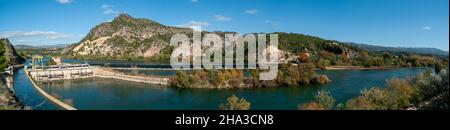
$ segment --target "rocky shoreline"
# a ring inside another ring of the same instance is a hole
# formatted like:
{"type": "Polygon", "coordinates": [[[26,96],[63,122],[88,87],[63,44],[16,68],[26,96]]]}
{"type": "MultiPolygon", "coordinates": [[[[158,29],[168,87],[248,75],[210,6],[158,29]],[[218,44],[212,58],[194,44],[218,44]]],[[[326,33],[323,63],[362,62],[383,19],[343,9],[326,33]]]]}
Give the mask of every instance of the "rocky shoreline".
{"type": "Polygon", "coordinates": [[[13,91],[10,90],[3,81],[0,81],[0,110],[24,110],[25,108],[23,104],[21,104],[16,96],[13,91]]]}

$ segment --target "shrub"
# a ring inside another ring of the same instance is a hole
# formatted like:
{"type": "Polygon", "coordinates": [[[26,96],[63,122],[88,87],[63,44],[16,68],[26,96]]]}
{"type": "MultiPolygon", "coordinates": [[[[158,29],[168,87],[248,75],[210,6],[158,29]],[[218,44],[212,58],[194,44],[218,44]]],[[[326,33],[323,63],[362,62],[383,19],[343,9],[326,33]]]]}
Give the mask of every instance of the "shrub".
{"type": "Polygon", "coordinates": [[[417,99],[419,102],[419,108],[422,109],[443,109],[447,110],[449,109],[448,105],[449,93],[449,86],[448,67],[447,69],[443,69],[438,75],[432,76],[427,76],[421,78],[424,78],[416,82],[417,87],[418,90],[416,96],[417,94],[417,99]]]}
{"type": "Polygon", "coordinates": [[[403,108],[409,106],[410,104],[409,99],[410,101],[413,91],[411,85],[405,80],[401,80],[397,78],[392,78],[394,79],[389,80],[386,86],[386,89],[389,93],[389,100],[391,100],[393,107],[392,105],[392,109],[399,108],[403,108]]]}
{"type": "Polygon", "coordinates": [[[242,82],[244,82],[242,80],[237,78],[234,78],[230,80],[229,79],[228,83],[231,87],[235,88],[239,88],[240,87],[242,82]]]}
{"type": "Polygon", "coordinates": [[[319,76],[314,76],[311,81],[312,84],[325,84],[331,81],[329,79],[327,76],[328,75],[317,75],[319,76]]]}
{"type": "Polygon", "coordinates": [[[330,92],[326,91],[319,91],[315,96],[313,100],[311,102],[304,104],[298,106],[298,109],[303,110],[329,110],[333,109],[334,104],[335,100],[334,99],[331,95],[330,92]]]}
{"type": "Polygon", "coordinates": [[[326,70],[326,67],[330,65],[331,63],[331,61],[326,59],[320,59],[317,64],[317,67],[323,70],[326,70]]]}
{"type": "Polygon", "coordinates": [[[361,95],[348,101],[345,106],[345,109],[350,110],[387,110],[387,104],[388,96],[387,92],[383,89],[381,89],[376,87],[368,90],[363,90],[361,93],[361,95]]]}
{"type": "Polygon", "coordinates": [[[251,103],[247,101],[247,100],[243,98],[239,98],[234,95],[233,95],[227,99],[227,103],[223,104],[220,104],[219,109],[224,110],[249,110],[250,108],[251,103]]]}
{"type": "Polygon", "coordinates": [[[54,61],[52,60],[54,59],[51,59],[47,61],[46,64],[48,66],[56,65],[58,64],[54,61]]]}
{"type": "Polygon", "coordinates": [[[171,83],[172,86],[174,86],[182,88],[187,88],[191,87],[191,82],[190,84],[189,79],[186,73],[187,72],[181,71],[177,71],[175,79],[173,79],[173,81],[171,83]]]}

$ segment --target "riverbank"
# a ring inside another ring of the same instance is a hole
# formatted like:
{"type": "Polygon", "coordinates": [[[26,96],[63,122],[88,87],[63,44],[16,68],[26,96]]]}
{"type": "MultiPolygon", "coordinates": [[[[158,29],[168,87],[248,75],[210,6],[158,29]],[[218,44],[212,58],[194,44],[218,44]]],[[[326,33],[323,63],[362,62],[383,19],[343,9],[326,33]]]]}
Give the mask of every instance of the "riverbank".
{"type": "Polygon", "coordinates": [[[326,70],[380,70],[393,69],[393,67],[382,67],[374,66],[370,67],[358,66],[330,66],[326,67],[326,70]]]}
{"type": "MultiPolygon", "coordinates": [[[[14,92],[7,84],[4,80],[0,80],[0,110],[23,110],[24,108],[24,107],[19,101],[14,92]]],[[[2,76],[2,79],[6,78],[2,76]]]]}
{"type": "Polygon", "coordinates": [[[18,69],[23,68],[24,65],[23,64],[13,65],[13,70],[10,72],[1,72],[0,75],[0,110],[21,110],[28,109],[30,108],[25,108],[25,106],[20,102],[15,93],[13,87],[14,78],[13,77],[13,72],[18,69]]]}

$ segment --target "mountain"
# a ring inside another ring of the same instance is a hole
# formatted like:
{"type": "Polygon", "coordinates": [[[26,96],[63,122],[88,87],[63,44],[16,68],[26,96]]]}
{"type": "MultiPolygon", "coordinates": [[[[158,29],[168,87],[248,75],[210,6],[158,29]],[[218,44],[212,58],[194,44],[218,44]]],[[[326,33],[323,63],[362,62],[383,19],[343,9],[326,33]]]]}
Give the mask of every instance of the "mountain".
{"type": "MultiPolygon", "coordinates": [[[[170,38],[175,34],[185,34],[192,37],[192,29],[176,27],[166,26],[151,20],[139,18],[134,18],[126,14],[121,14],[110,22],[102,23],[96,26],[79,42],[71,45],[63,49],[62,53],[68,56],[72,56],[75,58],[108,58],[121,60],[128,59],[154,58],[166,60],[169,59],[173,48],[169,46],[170,38]]],[[[334,65],[341,65],[354,64],[358,65],[367,62],[370,51],[411,52],[422,54],[449,54],[447,52],[429,48],[395,48],[349,43],[323,39],[318,37],[294,33],[274,32],[279,35],[279,47],[281,51],[280,60],[286,59],[291,61],[298,59],[298,56],[312,56],[309,61],[316,63],[320,61],[325,63],[329,61],[322,60],[329,60],[334,65]],[[358,61],[352,60],[347,59],[355,59],[358,61]]],[[[211,32],[222,36],[226,33],[231,33],[235,34],[235,32],[211,32]]]]}
{"type": "Polygon", "coordinates": [[[7,67],[10,64],[15,65],[20,64],[25,60],[20,56],[19,56],[14,47],[7,38],[3,38],[1,39],[0,40],[0,71],[4,71],[2,70],[7,67]]]}
{"type": "Polygon", "coordinates": [[[72,45],[63,50],[63,53],[75,56],[85,56],[108,57],[113,57],[119,59],[130,57],[142,57],[147,58],[159,55],[160,54],[165,54],[169,55],[168,52],[172,49],[168,47],[169,45],[170,37],[175,34],[181,33],[188,34],[192,34],[191,29],[166,26],[151,20],[134,18],[126,14],[121,14],[110,22],[103,23],[95,27],[78,43],[72,45]]]}
{"type": "Polygon", "coordinates": [[[39,47],[32,46],[28,45],[15,45],[15,48],[19,50],[28,49],[39,49],[39,47]]]}
{"type": "Polygon", "coordinates": [[[449,54],[449,52],[434,48],[424,48],[406,47],[388,47],[372,45],[365,44],[351,43],[345,43],[349,45],[358,47],[369,51],[376,52],[385,52],[404,53],[422,54],[427,55],[439,55],[448,56],[449,54]]]}
{"type": "MultiPolygon", "coordinates": [[[[166,26],[152,20],[144,19],[134,18],[126,14],[121,14],[112,21],[100,24],[95,27],[78,43],[72,45],[64,49],[63,53],[73,56],[92,57],[112,57],[115,59],[120,59],[130,57],[137,58],[135,57],[150,58],[156,56],[166,58],[170,56],[172,49],[169,45],[171,35],[182,33],[192,37],[192,29],[166,26]]],[[[289,53],[296,53],[302,51],[314,51],[324,49],[333,53],[338,54],[345,52],[349,52],[354,55],[359,55],[360,50],[356,48],[339,43],[335,41],[331,41],[311,36],[292,33],[276,33],[280,35],[280,49],[289,53]]],[[[236,33],[234,32],[211,32],[221,35],[228,33],[236,33]]]]}

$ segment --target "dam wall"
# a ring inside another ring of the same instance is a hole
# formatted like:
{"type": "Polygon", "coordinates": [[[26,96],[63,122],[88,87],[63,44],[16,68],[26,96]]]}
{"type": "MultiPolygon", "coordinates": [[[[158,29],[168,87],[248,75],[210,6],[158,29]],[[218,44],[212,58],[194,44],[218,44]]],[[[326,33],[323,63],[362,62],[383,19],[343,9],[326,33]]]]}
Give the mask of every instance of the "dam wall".
{"type": "Polygon", "coordinates": [[[95,77],[106,78],[111,78],[129,81],[136,82],[152,84],[160,85],[164,86],[168,86],[169,84],[169,80],[171,80],[167,77],[146,76],[144,76],[129,75],[119,72],[115,71],[111,69],[97,67],[94,71],[94,75],[95,77]]]}
{"type": "Polygon", "coordinates": [[[135,82],[152,84],[164,86],[168,86],[170,78],[166,77],[149,76],[141,75],[131,75],[125,74],[121,72],[115,71],[109,68],[98,67],[94,67],[87,65],[70,65],[72,66],[56,67],[51,67],[40,69],[27,69],[27,66],[25,69],[34,80],[39,82],[43,81],[64,80],[75,79],[95,77],[104,78],[109,78],[118,79],[122,80],[135,82]]]}
{"type": "Polygon", "coordinates": [[[63,102],[47,93],[39,87],[35,80],[31,77],[29,72],[26,70],[25,69],[25,74],[27,78],[31,81],[32,85],[38,92],[40,94],[46,98],[46,99],[54,104],[60,108],[64,109],[65,110],[77,110],[77,109],[63,102]]]}

